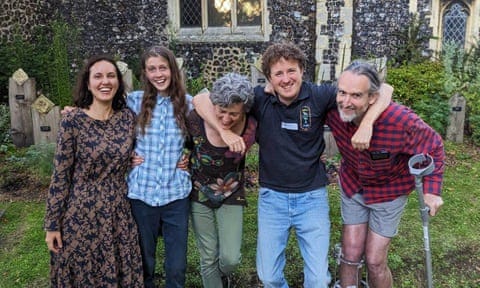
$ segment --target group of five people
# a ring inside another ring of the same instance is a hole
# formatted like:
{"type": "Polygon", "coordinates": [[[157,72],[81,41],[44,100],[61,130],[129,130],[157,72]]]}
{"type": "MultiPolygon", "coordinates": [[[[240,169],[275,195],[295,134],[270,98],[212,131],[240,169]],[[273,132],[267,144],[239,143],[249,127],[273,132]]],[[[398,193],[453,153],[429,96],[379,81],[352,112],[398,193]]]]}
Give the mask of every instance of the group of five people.
{"type": "Polygon", "coordinates": [[[328,265],[330,226],[326,171],[320,157],[325,147],[323,136],[324,123],[330,125],[342,157],[339,175],[343,226],[342,236],[341,287],[354,287],[358,284],[356,263],[365,257],[372,287],[391,287],[393,282],[387,263],[388,246],[397,229],[407,196],[414,189],[414,179],[408,172],[407,158],[418,153],[431,154],[435,161],[435,171],[425,178],[425,201],[433,216],[443,203],[440,197],[444,155],[441,137],[409,109],[391,102],[392,88],[381,81],[374,67],[364,62],[353,62],[339,77],[338,84],[313,84],[302,80],[307,58],[298,47],[290,43],[276,43],[268,47],[262,57],[262,69],[269,82],[267,87],[252,87],[248,78],[234,73],[225,75],[215,81],[211,92],[191,97],[187,94],[180,70],[171,51],[159,45],[145,50],[141,60],[143,91],[135,91],[126,96],[121,74],[111,57],[92,57],[80,74],[74,96],[76,107],[62,118],[55,157],[55,167],[49,192],[45,219],[46,241],[51,254],[51,279],[53,287],[155,287],[155,255],[158,237],[163,236],[165,248],[165,287],[185,287],[188,220],[190,215],[200,257],[203,287],[227,287],[230,274],[241,261],[242,215],[245,204],[245,153],[256,141],[259,145],[259,171],[257,271],[264,287],[289,287],[282,273],[286,262],[285,251],[290,231],[294,229],[304,263],[304,287],[328,287],[330,280],[328,265]],[[184,148],[189,148],[189,169],[182,169],[185,157],[184,148]]]}

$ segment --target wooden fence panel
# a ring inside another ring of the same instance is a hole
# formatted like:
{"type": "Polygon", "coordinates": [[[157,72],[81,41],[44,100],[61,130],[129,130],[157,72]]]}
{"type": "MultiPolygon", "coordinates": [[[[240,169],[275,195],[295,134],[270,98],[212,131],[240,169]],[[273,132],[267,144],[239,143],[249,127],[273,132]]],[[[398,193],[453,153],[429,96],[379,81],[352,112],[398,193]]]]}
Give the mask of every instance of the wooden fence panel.
{"type": "Polygon", "coordinates": [[[32,119],[31,109],[30,106],[36,98],[36,88],[35,79],[30,78],[20,85],[11,77],[9,80],[9,102],[11,121],[11,130],[12,142],[18,147],[26,147],[31,145],[34,143],[32,119]]]}
{"type": "Polygon", "coordinates": [[[34,142],[36,144],[55,143],[57,136],[59,128],[60,120],[60,106],[55,106],[47,113],[39,113],[36,109],[32,108],[31,110],[33,122],[34,142]]]}
{"type": "Polygon", "coordinates": [[[266,78],[260,70],[259,64],[257,63],[258,64],[253,64],[250,66],[251,74],[251,80],[253,85],[256,86],[258,85],[265,86],[267,82],[266,78]]]}
{"type": "Polygon", "coordinates": [[[466,101],[464,97],[456,93],[449,101],[450,109],[451,107],[449,118],[449,125],[447,129],[447,140],[449,140],[458,143],[462,143],[463,141],[464,130],[465,114],[466,101]]]}

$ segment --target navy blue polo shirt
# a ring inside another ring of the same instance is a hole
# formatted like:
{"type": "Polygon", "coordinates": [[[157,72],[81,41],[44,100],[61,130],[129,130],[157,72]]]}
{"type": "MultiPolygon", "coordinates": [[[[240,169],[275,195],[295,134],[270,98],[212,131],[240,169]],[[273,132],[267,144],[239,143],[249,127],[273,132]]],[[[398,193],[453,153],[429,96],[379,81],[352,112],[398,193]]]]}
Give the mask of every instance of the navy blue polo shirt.
{"type": "Polygon", "coordinates": [[[328,184],[324,165],[319,159],[325,148],[325,144],[323,136],[323,128],[327,111],[336,108],[336,87],[329,84],[317,85],[303,81],[299,95],[291,104],[287,106],[280,102],[277,97],[264,93],[264,87],[255,87],[255,100],[252,112],[258,122],[257,139],[259,146],[259,180],[260,186],[283,192],[304,192],[317,189],[328,184]]]}

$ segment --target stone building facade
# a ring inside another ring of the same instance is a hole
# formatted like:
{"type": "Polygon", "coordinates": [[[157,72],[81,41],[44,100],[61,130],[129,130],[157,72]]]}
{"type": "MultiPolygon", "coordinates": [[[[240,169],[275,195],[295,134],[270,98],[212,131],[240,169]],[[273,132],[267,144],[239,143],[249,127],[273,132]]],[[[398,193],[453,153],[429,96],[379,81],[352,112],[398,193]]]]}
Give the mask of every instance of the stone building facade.
{"type": "Polygon", "coordinates": [[[270,43],[285,40],[294,42],[305,51],[309,59],[305,75],[306,80],[318,81],[335,79],[343,67],[355,58],[391,57],[402,44],[397,32],[407,27],[413,14],[423,20],[422,34],[434,38],[424,43],[425,53],[430,55],[442,48],[442,38],[452,34],[455,38],[458,28],[455,23],[463,23],[464,47],[470,46],[479,35],[480,0],[380,0],[219,0],[141,0],[5,0],[0,6],[0,36],[4,39],[11,39],[16,23],[28,39],[36,25],[47,25],[51,21],[60,17],[80,31],[79,51],[84,56],[100,52],[114,54],[123,59],[137,59],[143,48],[156,44],[166,45],[172,48],[178,57],[182,57],[189,77],[198,77],[203,74],[209,83],[222,72],[234,70],[249,74],[248,63],[253,63],[270,43]],[[231,20],[223,20],[229,27],[214,27],[204,19],[220,11],[227,17],[232,10],[231,20]],[[253,26],[243,27],[241,15],[248,21],[252,19],[253,26]],[[234,6],[214,6],[214,2],[223,5],[230,3],[234,6]]]}

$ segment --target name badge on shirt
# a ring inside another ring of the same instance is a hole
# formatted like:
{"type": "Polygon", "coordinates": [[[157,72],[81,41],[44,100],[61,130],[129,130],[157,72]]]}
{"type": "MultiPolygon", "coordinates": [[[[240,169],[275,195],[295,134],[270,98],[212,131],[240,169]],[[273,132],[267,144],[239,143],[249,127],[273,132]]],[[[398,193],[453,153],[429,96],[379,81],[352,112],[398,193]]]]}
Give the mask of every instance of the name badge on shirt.
{"type": "Polygon", "coordinates": [[[296,123],[291,123],[283,122],[282,120],[281,124],[281,128],[289,130],[293,130],[297,131],[298,129],[298,124],[296,123]]]}
{"type": "Polygon", "coordinates": [[[375,161],[376,160],[381,160],[388,159],[390,158],[390,154],[389,152],[384,150],[379,150],[381,151],[371,151],[370,154],[371,159],[375,161]]]}

